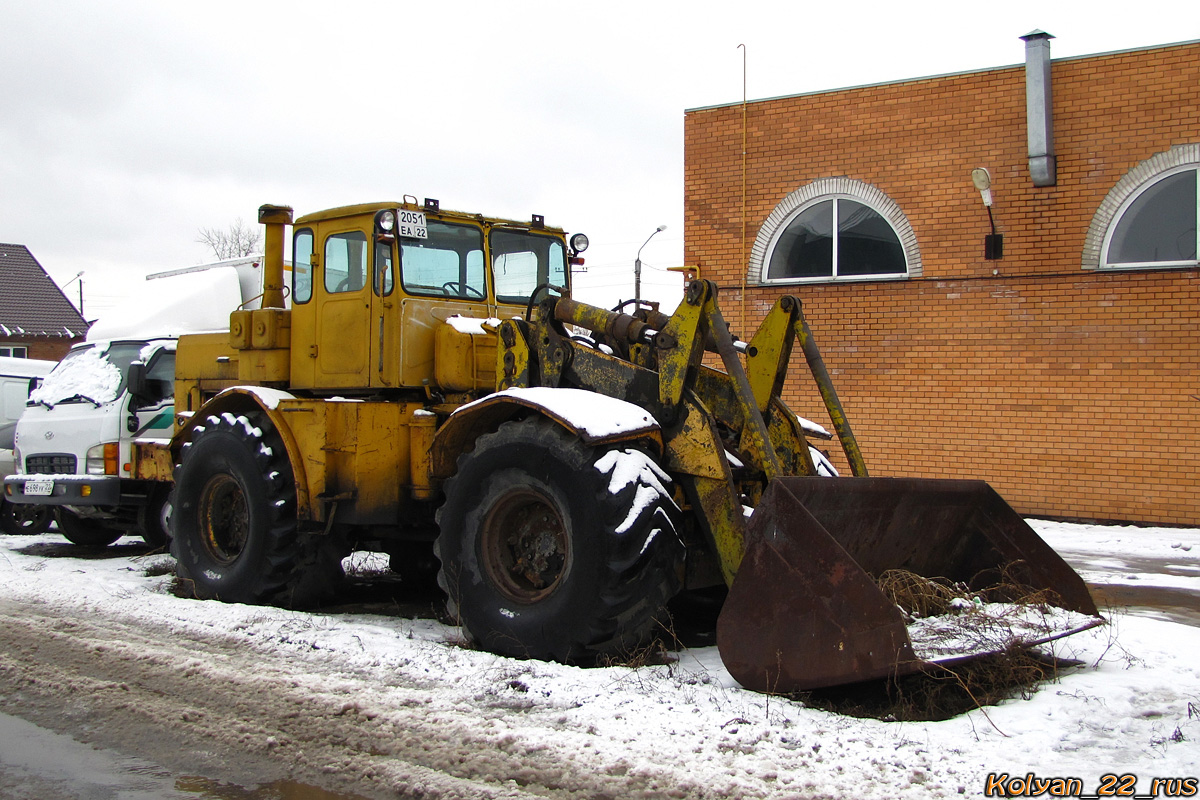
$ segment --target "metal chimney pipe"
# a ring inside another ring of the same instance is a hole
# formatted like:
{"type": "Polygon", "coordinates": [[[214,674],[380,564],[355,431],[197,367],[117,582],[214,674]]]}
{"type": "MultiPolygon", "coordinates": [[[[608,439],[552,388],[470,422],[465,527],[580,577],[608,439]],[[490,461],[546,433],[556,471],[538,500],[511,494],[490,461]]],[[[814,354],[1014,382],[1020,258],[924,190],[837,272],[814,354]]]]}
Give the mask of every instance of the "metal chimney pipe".
{"type": "Polygon", "coordinates": [[[1027,121],[1028,159],[1030,174],[1035,187],[1056,186],[1056,159],[1053,136],[1050,45],[1049,40],[1055,37],[1041,30],[1035,30],[1019,38],[1026,42],[1026,99],[1027,121]]]}
{"type": "Polygon", "coordinates": [[[259,222],[265,225],[266,231],[263,265],[263,295],[261,308],[285,308],[283,289],[285,226],[291,224],[293,211],[290,207],[284,206],[262,205],[258,211],[259,222]]]}

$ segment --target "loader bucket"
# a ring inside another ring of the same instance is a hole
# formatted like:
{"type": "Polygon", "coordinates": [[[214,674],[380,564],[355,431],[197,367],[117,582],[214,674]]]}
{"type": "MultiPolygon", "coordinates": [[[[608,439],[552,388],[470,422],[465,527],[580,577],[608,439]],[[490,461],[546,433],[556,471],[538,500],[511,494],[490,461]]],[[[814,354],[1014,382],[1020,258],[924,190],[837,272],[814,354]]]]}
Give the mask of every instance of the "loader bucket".
{"type": "Polygon", "coordinates": [[[788,477],[772,480],[746,527],[746,552],[717,623],[719,653],[731,675],[745,687],[759,691],[787,693],[907,674],[1019,646],[1046,642],[1103,622],[1083,581],[986,482],[973,481],[877,478],[788,477]],[[967,585],[981,602],[962,602],[962,613],[912,622],[876,585],[879,575],[895,569],[967,585]],[[997,585],[1050,592],[1052,606],[983,605],[1020,599],[998,595],[997,585]],[[966,634],[947,634],[945,627],[968,626],[966,634]],[[989,615],[1001,609],[999,624],[989,615]]]}

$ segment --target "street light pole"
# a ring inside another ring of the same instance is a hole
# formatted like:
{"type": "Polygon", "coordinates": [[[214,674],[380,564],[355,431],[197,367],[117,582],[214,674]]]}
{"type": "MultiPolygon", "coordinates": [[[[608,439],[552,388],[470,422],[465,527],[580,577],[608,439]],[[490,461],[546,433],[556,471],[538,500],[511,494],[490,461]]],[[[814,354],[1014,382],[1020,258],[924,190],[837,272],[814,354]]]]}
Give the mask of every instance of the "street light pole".
{"type": "Polygon", "coordinates": [[[665,230],[667,226],[665,224],[657,227],[655,231],[651,234],[639,249],[635,261],[635,268],[634,272],[635,280],[634,301],[640,301],[641,297],[641,274],[642,264],[640,256],[642,250],[656,234],[665,230]]]}
{"type": "Polygon", "coordinates": [[[79,311],[80,317],[83,317],[83,284],[81,279],[85,272],[81,271],[71,279],[61,286],[61,290],[65,290],[71,283],[77,280],[79,281],[79,311]]]}

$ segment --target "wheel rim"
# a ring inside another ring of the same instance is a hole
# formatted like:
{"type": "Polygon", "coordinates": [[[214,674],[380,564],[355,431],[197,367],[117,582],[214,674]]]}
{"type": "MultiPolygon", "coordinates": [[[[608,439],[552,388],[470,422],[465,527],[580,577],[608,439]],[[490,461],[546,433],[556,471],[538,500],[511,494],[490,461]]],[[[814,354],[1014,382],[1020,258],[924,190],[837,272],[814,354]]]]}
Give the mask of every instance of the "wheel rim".
{"type": "Polygon", "coordinates": [[[24,531],[42,527],[47,524],[50,513],[49,509],[45,507],[33,506],[17,506],[14,513],[15,520],[20,529],[24,531]]]}
{"type": "Polygon", "coordinates": [[[240,556],[248,542],[249,518],[246,499],[241,486],[232,476],[222,474],[213,476],[205,486],[201,496],[199,515],[202,542],[211,557],[223,564],[230,564],[240,556]]]}
{"type": "Polygon", "coordinates": [[[569,570],[571,556],[568,533],[563,519],[556,506],[540,493],[532,490],[524,490],[509,494],[494,505],[487,515],[481,534],[481,543],[484,571],[498,591],[509,600],[525,604],[536,603],[553,593],[569,570]]]}

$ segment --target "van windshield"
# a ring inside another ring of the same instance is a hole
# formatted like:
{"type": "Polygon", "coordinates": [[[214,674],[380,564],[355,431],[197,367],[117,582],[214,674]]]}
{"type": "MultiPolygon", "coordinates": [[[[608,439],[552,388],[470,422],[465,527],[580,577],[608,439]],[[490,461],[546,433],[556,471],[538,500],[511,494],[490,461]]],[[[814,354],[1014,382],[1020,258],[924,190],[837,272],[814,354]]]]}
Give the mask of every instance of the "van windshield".
{"type": "Polygon", "coordinates": [[[105,347],[93,345],[71,350],[29,397],[29,404],[41,404],[50,407],[63,403],[91,403],[98,406],[116,399],[125,389],[130,363],[139,357],[146,342],[116,342],[105,347]]]}

